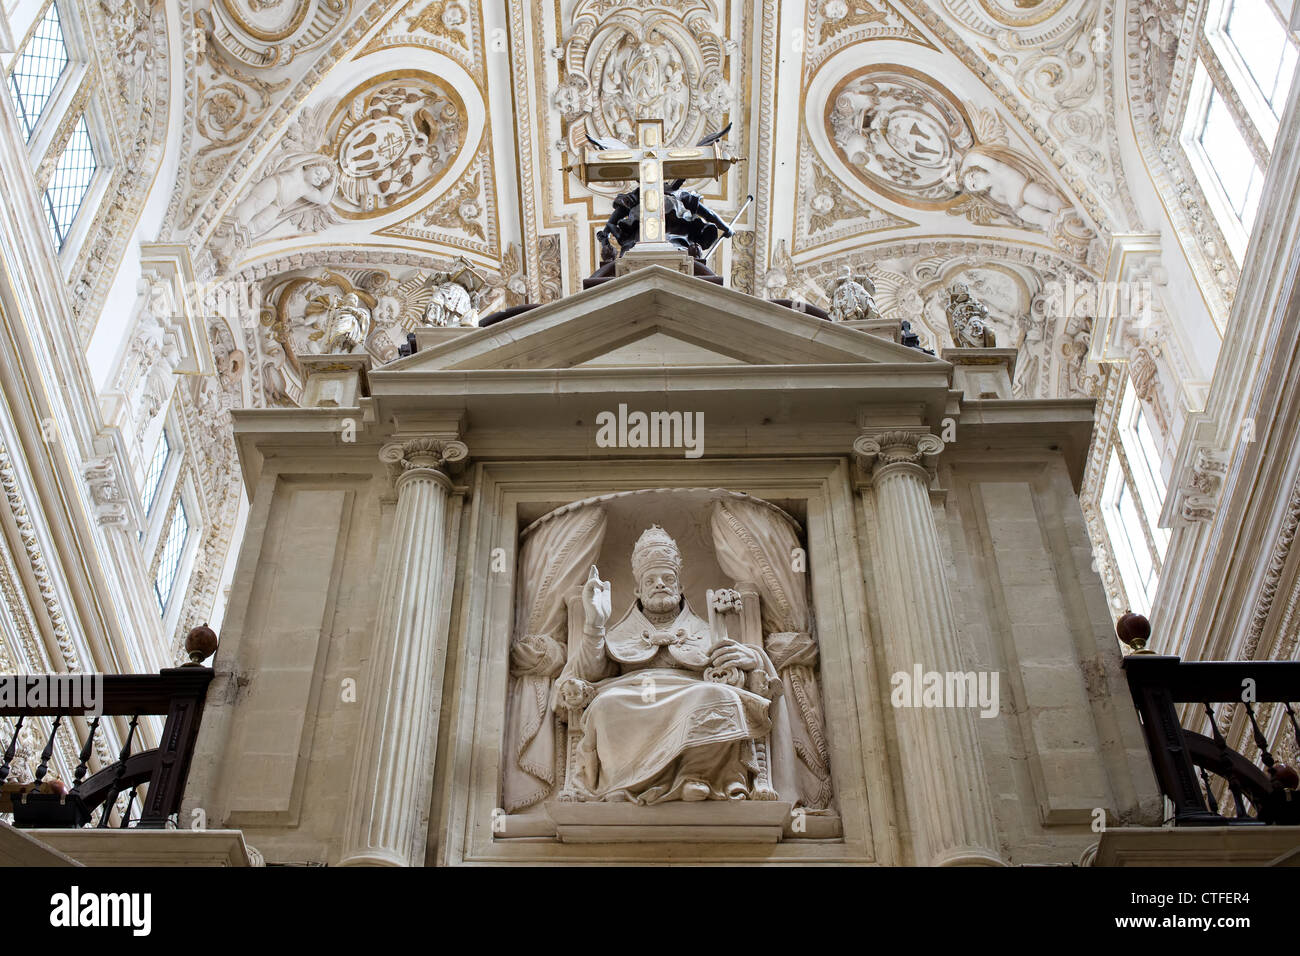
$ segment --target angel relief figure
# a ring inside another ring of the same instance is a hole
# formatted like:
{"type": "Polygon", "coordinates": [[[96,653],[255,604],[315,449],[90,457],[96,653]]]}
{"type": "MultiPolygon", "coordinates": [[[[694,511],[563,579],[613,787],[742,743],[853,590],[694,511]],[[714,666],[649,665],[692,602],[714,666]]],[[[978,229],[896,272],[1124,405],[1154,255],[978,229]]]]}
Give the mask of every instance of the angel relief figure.
{"type": "Polygon", "coordinates": [[[329,208],[338,186],[338,176],[334,161],[324,154],[295,152],[279,158],[270,165],[265,175],[233,209],[233,219],[245,231],[249,239],[256,239],[287,219],[304,231],[315,232],[333,220],[329,208]]]}
{"type": "Polygon", "coordinates": [[[480,307],[492,290],[484,276],[462,257],[458,257],[445,268],[430,274],[419,270],[396,287],[396,296],[401,302],[400,320],[403,328],[409,330],[421,325],[440,327],[449,326],[473,327],[477,325],[480,307]]]}
{"type": "Polygon", "coordinates": [[[684,595],[685,562],[676,541],[658,524],[646,528],[632,548],[633,601],[618,619],[612,619],[612,590],[592,562],[600,550],[606,516],[598,504],[575,508],[546,523],[525,545],[521,566],[521,615],[511,655],[513,680],[508,715],[505,808],[513,814],[548,799],[564,803],[611,802],[648,806],[677,801],[783,801],[819,812],[830,806],[831,787],[816,669],[817,644],[810,633],[807,601],[798,574],[768,573],[762,585],[743,583],[762,579],[796,541],[783,512],[755,499],[739,496],[713,504],[711,522],[719,566],[739,584],[706,591],[706,617],[696,613],[684,595]]]}
{"type": "Polygon", "coordinates": [[[1026,160],[1007,148],[978,147],[966,153],[960,166],[959,181],[968,198],[987,203],[1004,216],[1032,228],[1050,232],[1058,215],[1066,208],[1066,203],[1047,181],[1047,177],[1026,160]]]}

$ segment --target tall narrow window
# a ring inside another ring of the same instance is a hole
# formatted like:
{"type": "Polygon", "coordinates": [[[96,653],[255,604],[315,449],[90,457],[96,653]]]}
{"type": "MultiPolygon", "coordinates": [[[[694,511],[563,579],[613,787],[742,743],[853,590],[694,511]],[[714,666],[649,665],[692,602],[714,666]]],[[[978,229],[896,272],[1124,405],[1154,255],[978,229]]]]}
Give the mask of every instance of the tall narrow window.
{"type": "Polygon", "coordinates": [[[1157,553],[1163,561],[1170,535],[1169,530],[1157,527],[1156,520],[1161,511],[1167,488],[1160,471],[1160,450],[1146,413],[1130,382],[1126,382],[1120,416],[1120,439],[1133,479],[1138,500],[1157,553]]]}
{"type": "Polygon", "coordinates": [[[78,121],[59,159],[43,197],[47,217],[57,251],[62,249],[77,213],[86,195],[98,166],[84,114],[78,121]]]}
{"type": "Polygon", "coordinates": [[[1231,0],[1224,24],[1224,31],[1239,54],[1252,80],[1275,117],[1279,119],[1292,82],[1297,60],[1297,50],[1288,40],[1285,27],[1265,0],[1231,0]]]}
{"type": "Polygon", "coordinates": [[[1233,213],[1248,232],[1259,203],[1264,176],[1243,136],[1218,91],[1214,90],[1210,95],[1203,122],[1197,138],[1201,149],[1233,213]]]}
{"type": "Polygon", "coordinates": [[[145,477],[142,489],[142,503],[144,512],[146,516],[150,515],[170,456],[170,445],[166,429],[161,435],[145,477]]]}
{"type": "Polygon", "coordinates": [[[1102,501],[1102,515],[1129,602],[1130,609],[1142,613],[1149,613],[1158,581],[1159,570],[1151,553],[1138,503],[1126,480],[1116,455],[1112,452],[1108,465],[1102,501]]]}
{"type": "Polygon", "coordinates": [[[69,61],[57,4],[51,3],[22,53],[17,59],[8,78],[9,89],[26,136],[29,141],[39,119],[69,61]]]}
{"type": "Polygon", "coordinates": [[[178,500],[165,534],[162,552],[154,582],[154,590],[160,613],[165,614],[177,576],[188,530],[188,523],[183,500],[178,500]]]}

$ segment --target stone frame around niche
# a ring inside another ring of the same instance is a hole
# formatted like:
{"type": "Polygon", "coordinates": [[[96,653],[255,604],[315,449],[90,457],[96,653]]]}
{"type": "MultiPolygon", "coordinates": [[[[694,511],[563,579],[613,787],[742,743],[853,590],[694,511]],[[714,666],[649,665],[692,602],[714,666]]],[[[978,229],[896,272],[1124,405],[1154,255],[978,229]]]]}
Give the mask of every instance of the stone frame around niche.
{"type": "Polygon", "coordinates": [[[458,560],[459,575],[448,658],[455,662],[447,687],[454,692],[439,756],[440,782],[430,817],[429,846],[437,846],[435,862],[444,864],[638,862],[664,859],[706,862],[769,860],[890,865],[900,859],[893,779],[888,758],[887,683],[877,670],[878,619],[869,602],[859,504],[851,485],[848,458],[818,458],[715,461],[483,462],[469,475],[472,497],[458,560]],[[509,817],[503,828],[500,795],[510,637],[513,631],[520,506],[528,503],[578,500],[610,492],[669,487],[717,487],[738,490],[760,498],[804,501],[812,602],[821,654],[820,670],[830,759],[842,836],[835,839],[788,839],[781,842],[724,842],[695,838],[688,842],[563,843],[557,839],[541,806],[509,817]],[[506,572],[491,572],[493,550],[504,548],[506,572]]]}

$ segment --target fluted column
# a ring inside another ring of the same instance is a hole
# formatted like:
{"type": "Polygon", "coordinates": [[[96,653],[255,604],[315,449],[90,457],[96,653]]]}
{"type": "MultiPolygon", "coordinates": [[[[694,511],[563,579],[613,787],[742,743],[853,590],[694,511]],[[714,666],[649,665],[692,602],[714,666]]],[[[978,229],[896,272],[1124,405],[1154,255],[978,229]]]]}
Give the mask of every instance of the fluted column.
{"type": "MultiPolygon", "coordinates": [[[[939,454],[944,443],[934,434],[898,430],[862,436],[854,443],[854,455],[874,490],[879,534],[886,665],[890,674],[905,673],[911,678],[918,663],[923,672],[963,672],[954,612],[929,495],[930,477],[922,458],[939,454]]],[[[894,709],[900,749],[899,759],[914,837],[915,861],[923,865],[1000,865],[995,819],[975,723],[976,711],[971,706],[904,707],[894,709]]]]}
{"type": "Polygon", "coordinates": [[[428,808],[434,751],[433,722],[440,704],[433,694],[443,573],[454,573],[454,558],[444,553],[448,495],[452,485],[443,466],[467,457],[467,448],[461,441],[432,438],[419,438],[385,444],[379,458],[398,472],[395,484],[397,503],[383,576],[367,681],[360,702],[364,708],[340,865],[422,865],[416,857],[423,843],[419,830],[428,808]]]}

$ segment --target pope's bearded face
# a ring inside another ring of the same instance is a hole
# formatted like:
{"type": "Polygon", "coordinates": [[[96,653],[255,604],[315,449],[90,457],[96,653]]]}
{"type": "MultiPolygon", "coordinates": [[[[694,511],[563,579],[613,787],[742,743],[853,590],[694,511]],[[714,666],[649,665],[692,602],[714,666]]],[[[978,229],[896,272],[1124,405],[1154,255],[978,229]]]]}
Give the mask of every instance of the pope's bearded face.
{"type": "Polygon", "coordinates": [[[651,568],[644,572],[639,582],[638,596],[644,609],[656,613],[662,613],[676,609],[680,604],[681,593],[676,572],[669,567],[651,568]]]}

